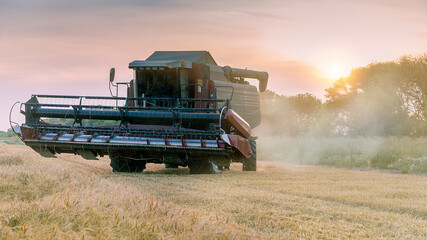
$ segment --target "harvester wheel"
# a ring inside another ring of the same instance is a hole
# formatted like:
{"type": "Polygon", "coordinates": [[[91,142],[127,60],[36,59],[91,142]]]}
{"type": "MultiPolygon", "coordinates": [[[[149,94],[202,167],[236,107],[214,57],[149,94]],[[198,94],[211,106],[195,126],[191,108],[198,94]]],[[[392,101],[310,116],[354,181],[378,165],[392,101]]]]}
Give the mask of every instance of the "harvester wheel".
{"type": "Polygon", "coordinates": [[[146,162],[144,161],[132,160],[124,158],[118,157],[112,157],[110,156],[111,161],[109,165],[113,168],[113,172],[139,172],[143,171],[146,167],[146,162]]]}
{"type": "Polygon", "coordinates": [[[221,174],[221,171],[219,170],[217,165],[212,162],[213,161],[202,159],[198,159],[200,160],[192,160],[189,162],[190,174],[221,174]]]}
{"type": "Polygon", "coordinates": [[[256,140],[252,138],[250,138],[249,141],[251,147],[252,153],[250,158],[245,158],[243,161],[243,171],[256,171],[256,140]]]}
{"type": "Polygon", "coordinates": [[[169,164],[165,163],[165,168],[169,168],[168,169],[170,168],[175,169],[179,167],[177,164],[169,164]]]}
{"type": "Polygon", "coordinates": [[[218,169],[222,171],[228,171],[230,167],[229,168],[229,164],[228,166],[218,166],[218,169]]]}

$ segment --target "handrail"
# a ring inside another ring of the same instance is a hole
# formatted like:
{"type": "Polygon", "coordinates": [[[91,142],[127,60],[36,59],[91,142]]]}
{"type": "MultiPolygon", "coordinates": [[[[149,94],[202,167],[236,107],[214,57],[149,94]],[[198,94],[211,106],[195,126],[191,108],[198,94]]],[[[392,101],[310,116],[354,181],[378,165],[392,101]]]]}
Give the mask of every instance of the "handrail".
{"type": "Polygon", "coordinates": [[[135,107],[121,106],[117,107],[113,106],[93,105],[84,105],[62,104],[54,104],[32,103],[24,103],[22,104],[31,106],[48,107],[59,107],[76,108],[83,109],[83,108],[104,109],[116,109],[121,110],[119,109],[128,110],[159,110],[190,111],[198,111],[196,112],[205,111],[216,111],[220,109],[218,108],[185,108],[175,107],[177,108],[171,107],[135,107]]]}
{"type": "Polygon", "coordinates": [[[225,99],[204,99],[184,98],[164,98],[144,97],[115,97],[95,96],[85,96],[65,95],[42,95],[34,94],[33,97],[48,98],[59,98],[78,99],[82,98],[86,99],[90,99],[117,100],[172,100],[177,101],[175,100],[193,101],[193,102],[197,101],[216,102],[224,102],[227,100],[225,99]]]}

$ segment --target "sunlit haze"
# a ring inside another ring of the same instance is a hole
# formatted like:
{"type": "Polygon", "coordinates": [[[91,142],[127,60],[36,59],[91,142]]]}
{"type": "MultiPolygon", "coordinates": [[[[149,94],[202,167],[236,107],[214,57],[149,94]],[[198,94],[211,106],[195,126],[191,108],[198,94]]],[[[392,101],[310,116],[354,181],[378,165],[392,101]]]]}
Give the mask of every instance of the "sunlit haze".
{"type": "Polygon", "coordinates": [[[165,0],[159,1],[109,0],[85,1],[81,0],[69,1],[43,0],[36,1],[2,0],[0,4],[0,77],[1,86],[0,101],[0,131],[9,128],[8,116],[10,108],[15,101],[26,101],[33,93],[79,95],[108,95],[108,72],[110,67],[115,67],[117,81],[127,81],[133,78],[127,64],[136,59],[143,60],[156,50],[208,50],[219,65],[267,71],[270,75],[268,88],[280,94],[290,95],[309,92],[323,99],[324,91],[333,81],[350,73],[351,69],[377,61],[394,60],[403,55],[417,55],[427,51],[427,2],[422,0],[397,1],[393,0],[360,1],[316,0],[290,1],[245,1],[237,0],[201,1],[189,0],[179,1],[165,0]]]}
{"type": "Polygon", "coordinates": [[[336,61],[332,61],[329,65],[323,68],[322,68],[324,72],[326,78],[332,81],[332,82],[342,77],[347,77],[351,70],[350,68],[345,69],[345,67],[340,62],[336,61]]]}

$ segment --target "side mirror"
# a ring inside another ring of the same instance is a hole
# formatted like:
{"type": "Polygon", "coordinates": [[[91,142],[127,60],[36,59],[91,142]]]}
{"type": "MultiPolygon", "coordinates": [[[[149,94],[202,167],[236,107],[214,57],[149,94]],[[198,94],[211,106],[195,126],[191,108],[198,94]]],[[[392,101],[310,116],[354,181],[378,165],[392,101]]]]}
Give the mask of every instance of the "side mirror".
{"type": "Polygon", "coordinates": [[[115,75],[115,68],[111,68],[110,71],[110,76],[109,81],[112,82],[114,81],[115,75]]]}

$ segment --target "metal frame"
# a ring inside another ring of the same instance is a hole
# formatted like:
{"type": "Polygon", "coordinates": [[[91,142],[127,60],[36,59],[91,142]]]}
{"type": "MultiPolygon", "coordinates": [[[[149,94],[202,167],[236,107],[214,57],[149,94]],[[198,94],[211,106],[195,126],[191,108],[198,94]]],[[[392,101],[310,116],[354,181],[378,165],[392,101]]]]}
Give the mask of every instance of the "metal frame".
{"type": "Polygon", "coordinates": [[[183,138],[195,139],[199,138],[210,139],[220,139],[220,125],[221,117],[220,113],[230,104],[228,99],[161,98],[115,97],[93,96],[55,95],[32,95],[31,99],[25,103],[21,103],[21,114],[24,114],[26,119],[25,126],[29,127],[42,133],[56,132],[79,132],[114,134],[130,136],[165,136],[177,138],[183,138]],[[139,119],[157,119],[172,122],[170,130],[148,129],[140,129],[127,125],[139,119]],[[180,129],[176,123],[184,119],[192,121],[211,122],[218,125],[218,129],[214,131],[180,129]],[[103,120],[115,120],[120,121],[120,125],[113,127],[96,127],[82,126],[82,119],[103,120]],[[73,125],[69,126],[46,124],[40,123],[40,118],[44,117],[51,118],[65,118],[74,119],[73,125]],[[139,107],[127,106],[130,101],[156,101],[163,106],[149,107],[139,107]],[[193,108],[195,102],[225,103],[222,107],[200,108],[193,108]],[[39,103],[43,99],[75,99],[77,104],[63,103],[39,103]],[[111,105],[91,105],[83,104],[85,100],[93,100],[91,99],[112,100],[111,105]],[[120,100],[124,101],[124,106],[115,106],[114,102],[120,100]],[[25,105],[25,111],[22,110],[25,105]],[[81,126],[74,126],[77,124],[81,126]]]}

